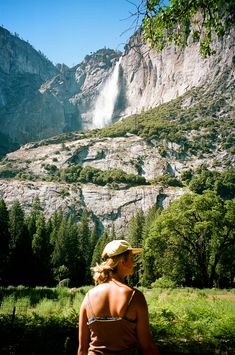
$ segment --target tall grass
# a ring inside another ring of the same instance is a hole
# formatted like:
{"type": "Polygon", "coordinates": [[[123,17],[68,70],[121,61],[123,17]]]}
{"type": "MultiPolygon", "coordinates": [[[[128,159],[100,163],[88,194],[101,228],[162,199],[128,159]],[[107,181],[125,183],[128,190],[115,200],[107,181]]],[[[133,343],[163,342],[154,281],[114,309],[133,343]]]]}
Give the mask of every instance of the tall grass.
{"type": "MultiPolygon", "coordinates": [[[[175,352],[197,354],[232,354],[235,349],[235,290],[198,290],[190,288],[180,289],[166,289],[154,288],[149,290],[143,289],[148,305],[150,322],[154,339],[159,346],[163,354],[175,352]]],[[[72,342],[75,343],[80,306],[85,294],[90,287],[85,287],[77,289],[59,288],[28,288],[21,286],[17,287],[0,288],[0,332],[5,332],[7,327],[11,333],[11,326],[16,326],[24,333],[25,339],[32,338],[32,333],[37,338],[44,331],[51,338],[47,340],[48,344],[55,338],[56,343],[57,334],[61,333],[60,346],[67,342],[72,333],[72,342]],[[71,330],[69,337],[67,332],[71,330]],[[39,333],[35,331],[41,329],[39,333]]],[[[34,348],[34,354],[38,353],[34,348]]]]}
{"type": "Polygon", "coordinates": [[[83,298],[89,287],[83,287],[78,289],[58,288],[49,288],[43,287],[29,288],[21,286],[15,287],[11,286],[7,288],[0,288],[1,293],[0,306],[0,315],[3,314],[8,315],[12,313],[15,308],[15,315],[25,314],[34,316],[37,315],[44,318],[57,317],[62,319],[68,317],[72,314],[78,318],[80,306],[83,298]]]}
{"type": "Polygon", "coordinates": [[[223,351],[226,355],[232,348],[234,351],[235,327],[235,298],[234,291],[218,290],[173,289],[167,289],[163,290],[155,289],[150,291],[145,291],[147,302],[149,306],[150,322],[152,326],[154,337],[156,341],[168,347],[174,344],[174,348],[180,351],[187,348],[193,352],[197,349],[201,349],[208,352],[223,351]]]}

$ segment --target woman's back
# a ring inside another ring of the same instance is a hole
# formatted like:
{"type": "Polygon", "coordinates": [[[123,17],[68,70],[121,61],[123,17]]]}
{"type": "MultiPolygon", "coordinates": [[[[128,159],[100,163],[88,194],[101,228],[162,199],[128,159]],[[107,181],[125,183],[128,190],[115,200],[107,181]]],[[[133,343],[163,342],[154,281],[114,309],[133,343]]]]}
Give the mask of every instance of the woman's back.
{"type": "Polygon", "coordinates": [[[132,301],[136,291],[123,284],[118,285],[117,281],[110,281],[109,283],[103,284],[96,287],[87,294],[87,310],[88,324],[91,334],[91,340],[88,354],[107,353],[123,352],[130,353],[135,350],[137,345],[136,326],[136,318],[134,308],[132,305],[132,301]]]}
{"type": "Polygon", "coordinates": [[[115,280],[112,280],[106,283],[101,284],[89,291],[88,295],[89,303],[93,312],[95,316],[100,317],[119,317],[128,316],[129,319],[135,320],[136,318],[135,300],[134,295],[137,291],[128,286],[121,283],[115,280]]]}
{"type": "Polygon", "coordinates": [[[89,291],[84,299],[80,309],[79,324],[79,342],[78,355],[109,354],[120,354],[125,355],[135,354],[138,344],[144,355],[158,355],[158,351],[152,340],[149,327],[147,304],[143,294],[139,291],[133,289],[125,284],[125,278],[133,274],[135,264],[133,255],[140,252],[140,248],[132,248],[126,240],[114,240],[106,245],[102,254],[103,262],[93,268],[94,274],[94,282],[99,285],[89,291]]]}

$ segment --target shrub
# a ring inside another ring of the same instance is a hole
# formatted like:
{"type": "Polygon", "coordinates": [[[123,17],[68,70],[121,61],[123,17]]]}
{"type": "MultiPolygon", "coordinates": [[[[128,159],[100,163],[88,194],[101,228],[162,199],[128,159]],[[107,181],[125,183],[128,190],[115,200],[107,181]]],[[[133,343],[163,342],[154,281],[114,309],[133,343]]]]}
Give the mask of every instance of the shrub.
{"type": "Polygon", "coordinates": [[[183,185],[181,181],[180,181],[176,178],[171,176],[171,175],[167,173],[163,175],[158,177],[151,181],[152,184],[156,183],[160,183],[164,185],[165,186],[169,186],[182,187],[183,185]]]}
{"type": "Polygon", "coordinates": [[[151,288],[175,288],[177,286],[175,281],[169,279],[164,277],[162,277],[158,279],[153,283],[151,284],[151,288]]]}

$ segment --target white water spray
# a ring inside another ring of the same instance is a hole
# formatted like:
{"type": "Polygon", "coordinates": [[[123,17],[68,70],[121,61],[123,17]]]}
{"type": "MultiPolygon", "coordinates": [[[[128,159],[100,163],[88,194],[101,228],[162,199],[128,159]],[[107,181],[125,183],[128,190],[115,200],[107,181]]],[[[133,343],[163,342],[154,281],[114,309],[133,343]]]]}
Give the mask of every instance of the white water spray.
{"type": "Polygon", "coordinates": [[[119,71],[121,60],[121,56],[118,61],[115,65],[115,67],[111,76],[105,83],[103,88],[100,93],[96,101],[93,113],[92,124],[93,128],[102,128],[111,123],[112,121],[112,117],[114,110],[116,99],[118,95],[119,91],[119,71]]]}

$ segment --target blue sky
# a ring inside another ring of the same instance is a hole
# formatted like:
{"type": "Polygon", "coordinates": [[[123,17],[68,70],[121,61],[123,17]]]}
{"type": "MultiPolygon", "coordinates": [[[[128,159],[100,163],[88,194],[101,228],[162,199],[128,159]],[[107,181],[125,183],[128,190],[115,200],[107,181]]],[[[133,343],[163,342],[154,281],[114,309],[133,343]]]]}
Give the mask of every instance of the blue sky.
{"type": "Polygon", "coordinates": [[[7,29],[12,33],[16,32],[21,38],[27,41],[36,49],[44,53],[54,64],[63,63],[71,67],[81,62],[85,55],[104,47],[111,48],[123,51],[123,46],[134,32],[134,28],[128,30],[133,23],[134,17],[130,17],[131,13],[135,13],[136,7],[132,4],[139,4],[140,0],[97,0],[0,0],[0,25],[7,29]]]}

